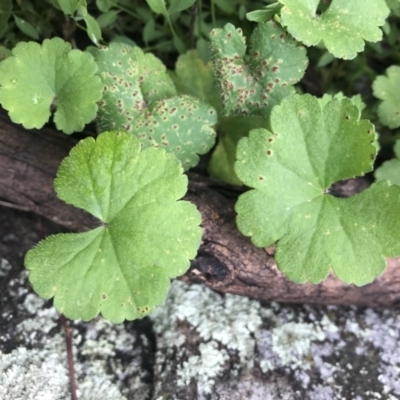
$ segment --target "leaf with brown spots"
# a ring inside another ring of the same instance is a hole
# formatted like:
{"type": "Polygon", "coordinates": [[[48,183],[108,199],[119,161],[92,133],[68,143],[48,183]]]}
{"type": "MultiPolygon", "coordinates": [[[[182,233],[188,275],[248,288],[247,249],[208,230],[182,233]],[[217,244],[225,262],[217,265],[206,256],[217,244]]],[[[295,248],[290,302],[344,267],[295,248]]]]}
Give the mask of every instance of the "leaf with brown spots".
{"type": "Polygon", "coordinates": [[[99,132],[113,129],[126,131],[136,136],[140,141],[143,148],[150,146],[163,148],[168,152],[173,153],[182,163],[185,170],[197,165],[199,159],[198,154],[204,154],[212,148],[215,142],[215,132],[213,128],[217,121],[217,112],[206,103],[194,97],[184,95],[178,96],[174,85],[161,61],[151,54],[145,54],[141,49],[113,42],[110,46],[92,50],[99,69],[104,86],[104,92],[103,97],[99,104],[98,123],[99,132]]]}
{"type": "Polygon", "coordinates": [[[293,85],[301,79],[308,63],[305,49],[297,44],[291,36],[286,33],[284,29],[273,22],[259,23],[251,36],[248,56],[246,52],[247,48],[241,29],[236,29],[232,24],[228,24],[222,29],[214,29],[210,34],[211,45],[213,56],[214,69],[219,82],[221,94],[225,115],[256,115],[269,118],[272,107],[277,104],[285,97],[294,92],[293,85]]]}

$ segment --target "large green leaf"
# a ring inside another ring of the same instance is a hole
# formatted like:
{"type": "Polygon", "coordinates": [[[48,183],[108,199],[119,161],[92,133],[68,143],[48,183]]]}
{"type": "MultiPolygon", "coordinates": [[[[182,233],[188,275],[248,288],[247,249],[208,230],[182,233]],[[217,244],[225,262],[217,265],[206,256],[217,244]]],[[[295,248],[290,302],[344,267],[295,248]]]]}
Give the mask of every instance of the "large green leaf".
{"type": "Polygon", "coordinates": [[[277,104],[286,96],[294,92],[293,85],[299,81],[303,75],[308,62],[304,48],[298,46],[291,36],[274,22],[259,23],[251,36],[248,58],[246,54],[246,44],[241,29],[236,29],[232,24],[228,24],[222,29],[214,29],[210,34],[213,57],[214,69],[219,82],[224,110],[226,115],[242,114],[247,115],[260,115],[267,119],[273,106],[277,104]]]}
{"type": "Polygon", "coordinates": [[[82,130],[84,126],[95,118],[97,110],[96,102],[100,100],[102,95],[102,86],[100,78],[95,75],[97,67],[91,55],[77,50],[71,50],[71,45],[58,38],[54,38],[50,40],[45,40],[42,45],[32,42],[19,42],[12,52],[12,56],[0,63],[0,103],[8,112],[13,122],[22,123],[26,129],[40,128],[49,120],[51,113],[51,107],[56,109],[54,119],[57,128],[68,134],[82,130]]]}
{"type": "Polygon", "coordinates": [[[381,123],[393,129],[400,127],[400,66],[390,66],[386,72],[387,76],[378,76],[373,83],[373,91],[375,96],[383,101],[378,108],[378,113],[381,123]]]}
{"type": "Polygon", "coordinates": [[[92,50],[99,67],[100,73],[104,86],[104,92],[102,100],[99,104],[98,121],[98,131],[114,129],[123,130],[131,133],[139,138],[143,147],[151,146],[164,148],[175,155],[187,169],[197,164],[198,160],[197,154],[204,154],[215,144],[215,132],[213,128],[217,121],[217,113],[212,107],[198,99],[185,95],[177,96],[175,87],[164,66],[157,58],[150,54],[145,54],[138,47],[132,47],[118,43],[112,43],[110,47],[92,50]]]}
{"type": "Polygon", "coordinates": [[[329,195],[329,188],[335,182],[371,171],[376,152],[376,136],[373,125],[365,120],[359,120],[360,110],[349,100],[331,100],[322,109],[319,100],[309,95],[293,95],[284,99],[281,104],[273,109],[271,117],[271,132],[261,129],[250,132],[249,138],[244,138],[238,143],[236,170],[237,175],[244,183],[254,189],[240,196],[236,206],[238,227],[243,234],[251,237],[255,246],[266,247],[278,241],[276,258],[279,269],[295,282],[302,283],[307,281],[317,283],[326,278],[331,269],[344,282],[362,285],[370,282],[385,270],[385,257],[393,257],[400,254],[400,188],[383,182],[374,185],[360,194],[343,200],[329,195]]]}
{"type": "Polygon", "coordinates": [[[61,234],[49,237],[27,253],[25,264],[30,271],[29,278],[36,292],[44,298],[54,298],[54,306],[69,318],[88,320],[101,313],[106,318],[114,322],[139,318],[150,313],[155,307],[163,302],[169,289],[170,279],[184,273],[189,266],[189,259],[194,258],[201,239],[200,214],[193,205],[185,201],[178,201],[187,191],[187,177],[182,174],[182,167],[174,156],[161,149],[149,148],[140,152],[140,143],[134,136],[120,132],[108,132],[99,135],[97,139],[88,138],[80,142],[60,166],[55,183],[55,189],[61,199],[87,211],[99,219],[99,227],[85,233],[61,234]]]}
{"type": "Polygon", "coordinates": [[[383,25],[389,14],[389,9],[386,4],[385,0],[332,0],[328,10],[319,15],[317,11],[320,0],[278,0],[284,6],[281,10],[281,21],[295,39],[302,42],[308,46],[315,46],[322,41],[330,52],[337,57],[347,59],[353,59],[357,53],[364,49],[364,41],[376,42],[382,39],[382,31],[378,28],[383,25]]]}

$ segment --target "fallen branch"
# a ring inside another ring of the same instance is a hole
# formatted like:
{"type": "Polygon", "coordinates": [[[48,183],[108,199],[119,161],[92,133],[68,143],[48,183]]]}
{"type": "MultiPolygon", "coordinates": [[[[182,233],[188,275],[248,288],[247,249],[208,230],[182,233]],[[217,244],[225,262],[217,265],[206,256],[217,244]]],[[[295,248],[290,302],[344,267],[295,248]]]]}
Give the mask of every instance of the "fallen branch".
{"type": "MultiPolygon", "coordinates": [[[[196,204],[203,217],[203,241],[197,257],[192,263],[191,269],[182,279],[188,282],[200,282],[220,292],[240,294],[266,301],[297,302],[302,303],[383,306],[396,305],[400,300],[400,258],[388,260],[388,267],[385,273],[371,284],[359,288],[352,285],[345,285],[332,276],[319,285],[304,284],[300,285],[289,282],[276,267],[272,250],[255,248],[249,241],[238,232],[235,225],[234,198],[238,194],[235,188],[190,173],[189,191],[186,199],[196,204]]],[[[48,129],[37,130],[26,130],[9,122],[8,117],[0,116],[0,199],[20,209],[32,211],[49,219],[72,231],[84,231],[96,226],[95,220],[87,213],[58,200],[53,189],[53,180],[61,160],[68,154],[76,139],[48,129]]]]}

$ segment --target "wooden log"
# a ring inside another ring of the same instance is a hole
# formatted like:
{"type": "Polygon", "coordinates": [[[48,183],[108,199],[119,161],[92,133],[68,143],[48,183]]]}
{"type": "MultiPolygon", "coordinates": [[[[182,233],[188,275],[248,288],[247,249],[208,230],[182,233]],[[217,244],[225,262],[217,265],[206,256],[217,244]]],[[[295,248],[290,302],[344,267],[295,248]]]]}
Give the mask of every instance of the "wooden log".
{"type": "MultiPolygon", "coordinates": [[[[188,282],[202,282],[216,291],[239,294],[266,301],[294,302],[299,303],[386,306],[396,305],[400,300],[400,258],[388,260],[388,267],[384,274],[372,283],[361,288],[344,284],[331,275],[326,281],[317,285],[307,284],[299,285],[288,281],[276,267],[272,249],[255,248],[250,241],[239,233],[235,225],[234,201],[239,189],[193,174],[189,174],[190,180],[189,189],[186,199],[196,204],[202,215],[203,241],[197,256],[188,272],[182,279],[188,282]]],[[[77,139],[49,129],[35,130],[26,130],[11,123],[6,116],[0,115],[0,200],[12,204],[18,208],[36,213],[57,223],[72,231],[85,231],[97,225],[93,217],[87,213],[58,200],[53,189],[53,180],[61,160],[67,155],[77,139]]]]}

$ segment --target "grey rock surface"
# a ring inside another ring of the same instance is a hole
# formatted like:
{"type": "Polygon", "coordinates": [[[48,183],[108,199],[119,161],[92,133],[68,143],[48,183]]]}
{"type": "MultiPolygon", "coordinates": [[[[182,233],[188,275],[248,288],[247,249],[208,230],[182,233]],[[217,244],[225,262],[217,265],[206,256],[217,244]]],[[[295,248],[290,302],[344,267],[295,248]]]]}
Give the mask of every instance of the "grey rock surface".
{"type": "MultiPolygon", "coordinates": [[[[174,281],[167,302],[149,318],[140,322],[112,325],[100,317],[88,323],[77,321],[72,323],[75,361],[79,400],[205,399],[237,400],[302,399],[318,400],[349,399],[400,399],[400,310],[327,307],[289,306],[274,304],[263,305],[245,297],[218,294],[201,285],[188,285],[179,281],[174,281]]],[[[5,259],[1,259],[0,266],[1,307],[0,320],[0,400],[54,400],[69,399],[69,384],[65,341],[56,310],[34,294],[27,283],[25,270],[9,280],[13,269],[5,259]]]]}

